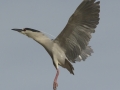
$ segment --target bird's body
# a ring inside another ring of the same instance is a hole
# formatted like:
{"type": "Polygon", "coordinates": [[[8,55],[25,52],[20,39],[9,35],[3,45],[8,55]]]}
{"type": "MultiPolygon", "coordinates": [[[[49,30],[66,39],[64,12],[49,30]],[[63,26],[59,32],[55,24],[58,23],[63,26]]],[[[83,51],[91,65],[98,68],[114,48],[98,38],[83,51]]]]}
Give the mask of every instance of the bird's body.
{"type": "Polygon", "coordinates": [[[25,31],[27,32],[27,36],[33,39],[45,48],[45,49],[51,57],[53,61],[53,64],[57,70],[59,64],[61,66],[64,68],[68,69],[70,72],[70,73],[74,74],[72,70],[74,69],[71,69],[66,65],[69,64],[70,64],[72,68],[73,68],[72,65],[67,58],[64,51],[63,51],[62,47],[61,47],[55,42],[53,42],[55,41],[49,38],[43,33],[37,30],[29,28],[24,28],[29,31],[25,31]]]}
{"type": "Polygon", "coordinates": [[[74,74],[73,70],[75,70],[70,62],[76,63],[74,62],[84,60],[93,53],[93,51],[89,45],[88,47],[89,42],[91,38],[91,33],[94,33],[96,27],[99,22],[99,16],[100,8],[99,1],[95,2],[97,0],[83,0],[83,1],[78,7],[71,17],[70,18],[66,26],[60,34],[53,40],[49,38],[41,32],[37,30],[29,28],[19,29],[11,29],[17,31],[31,38],[40,44],[44,47],[51,57],[53,61],[53,63],[57,71],[53,86],[54,89],[56,89],[57,85],[57,78],[59,74],[59,72],[58,65],[62,66],[62,67],[67,69],[71,74],[74,74]]]}

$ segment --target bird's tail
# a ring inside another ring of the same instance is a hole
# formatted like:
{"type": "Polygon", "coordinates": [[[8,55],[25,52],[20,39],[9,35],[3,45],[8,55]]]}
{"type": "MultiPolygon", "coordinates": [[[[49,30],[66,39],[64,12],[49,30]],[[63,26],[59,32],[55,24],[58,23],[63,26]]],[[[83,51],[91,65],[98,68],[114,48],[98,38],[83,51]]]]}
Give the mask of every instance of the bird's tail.
{"type": "MultiPolygon", "coordinates": [[[[87,46],[85,50],[83,50],[81,54],[76,60],[76,61],[80,61],[83,60],[84,61],[89,55],[90,57],[92,52],[93,54],[93,51],[91,47],[92,46],[87,46]]],[[[65,60],[65,67],[70,73],[74,75],[74,71],[73,73],[74,68],[72,64],[66,59],[65,60]]]]}
{"type": "Polygon", "coordinates": [[[73,73],[74,68],[72,64],[66,59],[65,62],[65,67],[70,73],[74,75],[74,71],[73,73]]]}

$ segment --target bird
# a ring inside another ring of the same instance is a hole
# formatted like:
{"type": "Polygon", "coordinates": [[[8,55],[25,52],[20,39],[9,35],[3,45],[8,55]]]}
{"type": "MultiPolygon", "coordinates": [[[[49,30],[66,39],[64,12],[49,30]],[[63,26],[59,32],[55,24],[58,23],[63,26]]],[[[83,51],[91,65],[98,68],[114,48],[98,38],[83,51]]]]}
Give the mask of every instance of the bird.
{"type": "Polygon", "coordinates": [[[91,33],[95,33],[95,30],[97,26],[99,23],[100,17],[99,19],[100,7],[100,1],[92,0],[83,0],[79,6],[77,8],[73,14],[72,14],[63,30],[61,32],[55,39],[51,39],[47,37],[44,33],[38,30],[30,28],[22,28],[24,29],[13,28],[12,30],[16,31],[29,37],[30,38],[31,38],[41,45],[43,46],[50,56],[52,60],[53,64],[54,65],[56,69],[56,73],[53,84],[53,89],[56,90],[58,86],[57,80],[60,72],[59,70],[59,66],[60,66],[67,69],[70,73],[74,75],[74,71],[73,73],[74,68],[72,64],[78,61],[78,62],[82,60],[85,61],[87,57],[91,56],[92,52],[93,54],[93,50],[90,45],[89,47],[89,42],[92,37],[91,33]]]}

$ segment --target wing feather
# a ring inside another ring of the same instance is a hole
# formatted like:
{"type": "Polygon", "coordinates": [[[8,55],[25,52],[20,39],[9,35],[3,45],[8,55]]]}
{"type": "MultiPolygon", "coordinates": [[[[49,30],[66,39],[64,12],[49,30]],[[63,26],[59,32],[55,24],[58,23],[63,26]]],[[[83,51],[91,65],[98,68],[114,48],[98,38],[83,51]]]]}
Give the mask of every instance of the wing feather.
{"type": "Polygon", "coordinates": [[[80,55],[81,55],[80,58],[86,59],[87,56],[92,54],[91,53],[89,49],[85,47],[88,47],[88,44],[91,38],[91,33],[94,33],[95,31],[95,29],[98,23],[99,23],[99,19],[100,5],[99,6],[100,1],[92,0],[83,0],[83,1],[78,7],[71,17],[69,19],[67,24],[63,30],[57,37],[54,41],[56,43],[63,49],[67,57],[71,62],[75,62],[76,61],[75,59],[80,55]]]}

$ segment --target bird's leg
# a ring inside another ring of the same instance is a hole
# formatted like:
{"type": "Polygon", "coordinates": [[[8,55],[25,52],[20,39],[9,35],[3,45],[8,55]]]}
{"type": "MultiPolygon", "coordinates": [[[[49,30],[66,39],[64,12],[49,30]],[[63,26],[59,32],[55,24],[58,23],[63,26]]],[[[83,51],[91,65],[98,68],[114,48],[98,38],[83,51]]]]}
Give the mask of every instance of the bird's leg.
{"type": "Polygon", "coordinates": [[[53,84],[53,90],[56,90],[58,86],[57,79],[59,75],[59,69],[57,69],[57,71],[53,84]]]}

